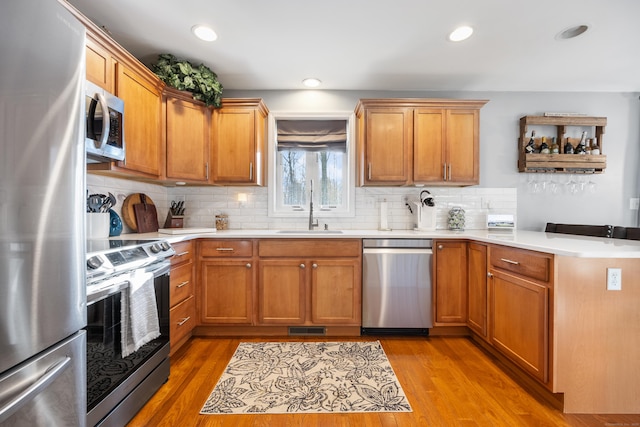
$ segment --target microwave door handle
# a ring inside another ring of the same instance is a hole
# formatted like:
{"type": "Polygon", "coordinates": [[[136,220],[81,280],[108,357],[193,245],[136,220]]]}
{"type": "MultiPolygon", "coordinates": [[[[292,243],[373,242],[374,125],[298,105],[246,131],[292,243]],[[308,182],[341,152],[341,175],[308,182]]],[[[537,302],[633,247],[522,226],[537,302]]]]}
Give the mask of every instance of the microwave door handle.
{"type": "Polygon", "coordinates": [[[103,117],[102,124],[102,135],[101,139],[97,145],[96,144],[96,148],[102,149],[107,142],[109,136],[110,130],[110,120],[109,109],[106,98],[100,93],[96,93],[97,98],[100,103],[102,110],[103,117]]]}

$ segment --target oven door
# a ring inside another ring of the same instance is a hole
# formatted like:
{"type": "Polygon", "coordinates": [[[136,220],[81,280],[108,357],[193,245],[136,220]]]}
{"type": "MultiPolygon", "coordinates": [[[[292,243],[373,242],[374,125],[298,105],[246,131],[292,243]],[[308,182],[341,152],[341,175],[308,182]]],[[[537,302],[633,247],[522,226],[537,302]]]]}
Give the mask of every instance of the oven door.
{"type": "Polygon", "coordinates": [[[87,296],[87,424],[91,426],[104,423],[106,417],[125,424],[139,409],[132,413],[121,414],[122,408],[131,408],[131,404],[125,405],[120,404],[128,399],[133,402],[139,401],[142,406],[146,400],[132,398],[138,387],[153,372],[157,372],[160,365],[166,365],[167,369],[160,374],[164,378],[158,383],[162,384],[168,376],[168,365],[167,360],[169,352],[169,280],[170,262],[165,261],[145,267],[145,271],[154,272],[154,283],[161,336],[144,345],[134,353],[122,358],[121,327],[121,313],[123,293],[128,291],[129,283],[124,281],[87,296]]]}

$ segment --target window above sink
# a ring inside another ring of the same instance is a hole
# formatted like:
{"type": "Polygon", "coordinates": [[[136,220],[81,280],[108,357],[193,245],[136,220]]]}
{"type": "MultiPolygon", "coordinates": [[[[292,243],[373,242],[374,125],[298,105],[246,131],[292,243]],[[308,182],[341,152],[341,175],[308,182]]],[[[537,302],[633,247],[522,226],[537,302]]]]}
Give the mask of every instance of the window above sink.
{"type": "Polygon", "coordinates": [[[268,184],[269,217],[307,217],[309,212],[311,181],[314,182],[313,194],[314,216],[320,218],[351,217],[355,216],[355,142],[353,112],[323,113],[283,113],[273,112],[269,115],[268,184]]]}

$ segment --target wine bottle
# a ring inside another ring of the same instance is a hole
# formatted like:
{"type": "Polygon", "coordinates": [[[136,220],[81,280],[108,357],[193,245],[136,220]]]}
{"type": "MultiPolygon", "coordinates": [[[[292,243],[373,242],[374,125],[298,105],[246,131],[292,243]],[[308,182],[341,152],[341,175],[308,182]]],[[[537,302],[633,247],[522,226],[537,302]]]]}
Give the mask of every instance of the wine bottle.
{"type": "Polygon", "coordinates": [[[600,155],[600,149],[598,145],[597,137],[594,137],[593,140],[591,150],[591,154],[594,155],[600,155]]]}
{"type": "Polygon", "coordinates": [[[560,152],[560,148],[558,144],[557,143],[556,137],[553,137],[552,140],[551,148],[550,149],[551,154],[557,154],[560,152]]]}
{"type": "Polygon", "coordinates": [[[573,154],[574,152],[574,148],[569,139],[568,137],[567,140],[567,141],[564,147],[564,154],[573,154]]]}
{"type": "Polygon", "coordinates": [[[587,155],[591,155],[592,153],[592,140],[593,139],[589,138],[586,143],[585,150],[585,154],[587,155]]]}
{"type": "Polygon", "coordinates": [[[540,153],[544,154],[548,154],[550,153],[550,149],[549,146],[546,141],[546,137],[543,136],[541,140],[540,151],[540,153]]]}
{"type": "Polygon", "coordinates": [[[587,132],[585,130],[582,134],[580,141],[576,147],[574,153],[577,154],[582,155],[586,154],[586,136],[587,132]]]}
{"type": "Polygon", "coordinates": [[[525,147],[525,153],[528,154],[534,153],[536,152],[535,143],[535,130],[532,130],[531,135],[531,137],[529,141],[525,147]]]}

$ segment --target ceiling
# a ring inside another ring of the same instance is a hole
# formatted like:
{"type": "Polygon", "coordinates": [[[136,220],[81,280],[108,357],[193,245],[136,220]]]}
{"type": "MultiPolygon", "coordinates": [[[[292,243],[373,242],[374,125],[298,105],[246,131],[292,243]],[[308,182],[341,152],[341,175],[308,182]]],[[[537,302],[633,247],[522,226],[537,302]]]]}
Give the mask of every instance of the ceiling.
{"type": "Polygon", "coordinates": [[[217,74],[225,89],[250,90],[272,90],[303,89],[302,79],[317,76],[322,82],[320,89],[347,90],[442,91],[591,91],[640,92],[640,24],[640,0],[537,0],[525,2],[509,0],[268,0],[67,0],[95,23],[106,28],[115,40],[147,65],[152,64],[160,53],[171,53],[180,58],[207,65],[217,74]],[[204,43],[192,36],[191,27],[196,24],[207,24],[217,32],[218,40],[204,43]],[[456,44],[447,40],[448,33],[463,23],[476,29],[471,39],[456,44]],[[556,39],[557,34],[568,28],[584,24],[589,26],[587,33],[572,39],[556,39]]]}

